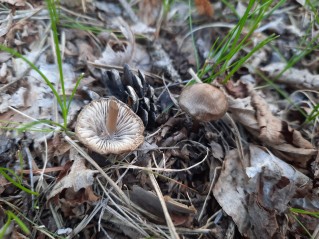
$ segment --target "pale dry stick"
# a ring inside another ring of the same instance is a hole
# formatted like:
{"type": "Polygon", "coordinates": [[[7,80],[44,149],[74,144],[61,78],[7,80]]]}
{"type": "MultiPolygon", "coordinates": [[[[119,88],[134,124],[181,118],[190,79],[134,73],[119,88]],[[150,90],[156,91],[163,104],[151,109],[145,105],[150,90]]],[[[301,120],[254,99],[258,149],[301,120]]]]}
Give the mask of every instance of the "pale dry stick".
{"type": "MultiPolygon", "coordinates": [[[[13,16],[13,20],[21,19],[25,19],[29,18],[34,19],[32,16],[39,12],[40,12],[40,14],[44,15],[44,10],[42,14],[41,11],[45,7],[41,7],[31,10],[21,10],[15,11],[15,15],[13,16]]],[[[13,10],[9,10],[7,11],[1,11],[1,14],[8,14],[13,10]]],[[[4,23],[2,22],[6,20],[1,20],[0,24],[1,23],[4,23]]]]}
{"type": "Polygon", "coordinates": [[[210,218],[208,218],[205,225],[200,228],[203,229],[207,229],[211,226],[215,224],[215,220],[214,222],[211,221],[214,220],[216,218],[217,218],[218,215],[222,213],[222,209],[219,209],[218,211],[213,214],[210,218]]]}
{"type": "Polygon", "coordinates": [[[156,168],[159,168],[159,165],[158,165],[154,156],[154,152],[152,152],[152,159],[154,164],[156,168]]]}
{"type": "MultiPolygon", "coordinates": [[[[212,230],[210,229],[203,229],[199,228],[199,229],[182,228],[178,227],[177,229],[176,227],[176,230],[179,234],[190,235],[207,234],[212,232],[212,230]]],[[[161,225],[158,225],[158,227],[165,230],[165,229],[167,230],[168,229],[161,225]]]]}
{"type": "Polygon", "coordinates": [[[174,172],[180,172],[187,171],[198,166],[204,162],[207,159],[209,152],[208,148],[202,145],[197,142],[193,141],[185,140],[180,142],[184,142],[187,141],[192,142],[199,145],[200,146],[205,148],[207,153],[203,159],[197,163],[192,165],[192,166],[182,169],[176,169],[158,168],[154,168],[146,167],[148,168],[133,165],[129,165],[119,166],[119,168],[126,168],[142,170],[151,171],[157,171],[174,172]]]}
{"type": "Polygon", "coordinates": [[[33,227],[37,230],[39,231],[45,235],[49,238],[53,239],[57,239],[54,237],[49,233],[45,230],[42,228],[45,228],[45,226],[40,226],[34,225],[33,227]]]}
{"type": "Polygon", "coordinates": [[[80,18],[82,18],[90,21],[90,25],[93,25],[94,20],[97,23],[101,23],[98,25],[96,24],[95,26],[99,26],[103,27],[104,25],[103,23],[98,21],[94,18],[90,17],[86,15],[81,14],[76,12],[71,11],[71,10],[66,8],[62,6],[59,6],[59,9],[63,10],[63,11],[75,16],[75,17],[80,18]]]}
{"type": "Polygon", "coordinates": [[[148,230],[153,233],[153,236],[160,237],[161,234],[163,234],[163,236],[168,237],[168,235],[161,230],[159,230],[156,228],[156,224],[155,226],[144,219],[143,219],[139,216],[141,215],[133,214],[131,209],[130,211],[129,208],[124,208],[124,209],[126,212],[128,214],[134,219],[138,221],[140,221],[141,226],[140,227],[148,230]]]}
{"type": "Polygon", "coordinates": [[[90,214],[91,215],[86,215],[82,220],[72,231],[66,238],[66,239],[70,239],[77,235],[78,235],[78,233],[82,231],[90,222],[93,218],[103,206],[103,201],[101,201],[97,203],[97,204],[94,208],[90,214]]]}
{"type": "Polygon", "coordinates": [[[133,219],[129,218],[127,214],[125,214],[121,208],[113,201],[114,206],[118,209],[123,213],[124,213],[124,216],[119,213],[119,212],[115,210],[111,207],[107,205],[105,205],[105,208],[111,215],[116,217],[122,223],[123,223],[122,225],[133,228],[137,231],[142,235],[147,238],[151,236],[141,228],[140,228],[138,224],[133,221],[133,219]]]}
{"type": "Polygon", "coordinates": [[[175,146],[171,146],[173,147],[156,147],[145,149],[136,149],[136,151],[143,151],[148,150],[146,151],[159,150],[176,149],[179,149],[179,147],[175,146]]]}
{"type": "MultiPolygon", "coordinates": [[[[107,197],[107,201],[110,200],[117,209],[116,213],[112,212],[111,213],[116,216],[123,221],[127,221],[127,223],[131,225],[132,228],[136,227],[137,229],[143,236],[148,237],[149,235],[141,228],[136,224],[134,220],[131,219],[117,203],[112,199],[111,194],[110,192],[106,192],[105,188],[102,184],[98,178],[97,179],[97,180],[100,186],[104,192],[107,197]],[[117,212],[120,212],[124,215],[122,215],[117,212]]],[[[104,203],[104,205],[103,209],[105,209],[109,211],[109,213],[111,209],[107,209],[107,203],[104,203]]]]}
{"type": "Polygon", "coordinates": [[[312,235],[312,238],[315,239],[319,239],[319,224],[318,224],[315,229],[312,235]]]}
{"type": "Polygon", "coordinates": [[[43,186],[44,179],[44,175],[46,168],[48,160],[48,147],[47,140],[46,138],[44,139],[45,151],[44,162],[43,169],[41,171],[37,186],[38,191],[40,190],[40,186],[41,187],[45,188],[43,186]]]}
{"type": "Polygon", "coordinates": [[[192,68],[189,68],[188,71],[189,73],[197,83],[203,83],[199,77],[197,75],[192,68]]]}
{"type": "MultiPolygon", "coordinates": [[[[32,117],[27,115],[20,111],[10,106],[8,108],[21,115],[28,119],[32,120],[33,121],[40,121],[32,117]]],[[[52,126],[48,124],[40,122],[42,123],[40,124],[42,124],[55,130],[58,128],[53,126],[52,126]]]]}
{"type": "MultiPolygon", "coordinates": [[[[0,198],[0,202],[4,203],[5,204],[11,208],[16,212],[17,212],[22,215],[22,217],[36,228],[37,229],[41,227],[37,225],[33,222],[33,221],[28,218],[21,213],[19,209],[16,205],[12,204],[6,200],[0,198]]],[[[60,227],[59,227],[57,228],[62,228],[60,227]]],[[[55,239],[54,237],[53,239],[55,239]]]]}
{"type": "MultiPolygon", "coordinates": [[[[159,220],[161,219],[156,216],[152,214],[149,214],[149,212],[140,207],[136,204],[131,201],[129,206],[131,206],[135,209],[141,213],[145,215],[148,215],[152,220],[157,221],[161,221],[159,220]]],[[[120,198],[114,194],[113,195],[112,190],[109,190],[107,193],[104,188],[102,188],[105,193],[108,194],[112,194],[114,198],[115,197],[119,202],[120,200],[120,198]]]]}
{"type": "Polygon", "coordinates": [[[53,207],[53,205],[50,201],[49,206],[50,210],[52,214],[53,218],[58,229],[60,229],[64,227],[64,225],[62,217],[57,211],[56,207],[53,207]]]}
{"type": "Polygon", "coordinates": [[[205,208],[208,200],[208,197],[211,193],[212,189],[215,184],[215,182],[217,179],[217,170],[220,171],[221,169],[221,167],[216,167],[214,170],[214,174],[212,182],[211,182],[209,190],[206,197],[205,198],[204,203],[202,207],[202,209],[199,215],[198,220],[200,222],[202,218],[204,211],[205,208]]]}
{"type": "MultiPolygon", "coordinates": [[[[155,190],[160,202],[165,218],[167,225],[169,229],[171,238],[174,239],[179,239],[179,237],[176,231],[176,229],[169,213],[163,196],[159,186],[157,182],[153,173],[149,172],[148,173],[149,177],[155,190]]],[[[149,163],[148,167],[150,167],[152,165],[149,163]]]]}
{"type": "Polygon", "coordinates": [[[233,28],[237,25],[233,24],[231,24],[220,22],[216,22],[218,23],[213,23],[199,26],[199,27],[191,29],[193,30],[189,32],[182,38],[182,39],[179,45],[179,49],[181,48],[185,40],[195,32],[201,30],[208,28],[233,28]]]}
{"type": "MultiPolygon", "coordinates": [[[[64,223],[63,224],[63,220],[61,216],[57,211],[56,208],[53,207],[51,202],[49,202],[49,207],[53,216],[54,220],[56,224],[57,228],[62,228],[64,223]]],[[[43,185],[43,189],[49,189],[48,184],[44,178],[42,178],[43,180],[41,182],[43,185]]],[[[45,137],[46,151],[46,157],[45,162],[47,162],[47,142],[45,137]]],[[[38,191],[40,191],[40,188],[37,187],[41,184],[40,183],[40,178],[36,188],[38,188],[38,191]]],[[[34,165],[35,169],[38,170],[38,168],[36,164],[34,165]]],[[[45,170],[46,164],[46,163],[45,163],[44,168],[45,170]]],[[[29,154],[31,155],[32,158],[32,156],[29,150],[29,154]]],[[[41,174],[43,171],[42,169],[42,171],[41,174]]]]}
{"type": "MultiPolygon", "coordinates": [[[[34,181],[33,172],[32,168],[33,170],[33,165],[32,161],[34,160],[28,147],[24,146],[24,150],[26,154],[28,161],[29,168],[30,172],[29,176],[30,178],[30,187],[33,192],[34,190],[34,181]]],[[[32,204],[32,208],[34,208],[34,194],[31,194],[32,204]]]]}
{"type": "Polygon", "coordinates": [[[133,11],[131,7],[126,1],[127,0],[119,0],[120,3],[124,9],[127,13],[131,20],[135,23],[141,22],[140,21],[133,11]]]}
{"type": "MultiPolygon", "coordinates": [[[[244,164],[245,162],[244,157],[243,146],[241,140],[239,131],[236,124],[229,114],[227,112],[226,115],[225,115],[233,127],[233,128],[235,132],[236,144],[237,148],[239,151],[240,158],[244,164]]],[[[244,165],[248,167],[248,164],[244,165]]]]}
{"type": "Polygon", "coordinates": [[[84,13],[86,13],[87,9],[86,8],[86,0],[81,0],[82,8],[84,13]]]}

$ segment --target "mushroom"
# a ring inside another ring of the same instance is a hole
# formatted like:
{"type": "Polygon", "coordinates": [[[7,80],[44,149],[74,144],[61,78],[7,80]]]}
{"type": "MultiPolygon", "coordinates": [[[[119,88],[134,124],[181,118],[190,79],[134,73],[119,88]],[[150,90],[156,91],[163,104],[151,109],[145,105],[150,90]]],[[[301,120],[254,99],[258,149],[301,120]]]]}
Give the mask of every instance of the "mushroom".
{"type": "Polygon", "coordinates": [[[209,84],[205,83],[199,83],[187,87],[183,90],[179,98],[179,106],[188,114],[197,121],[203,122],[207,122],[220,119],[224,116],[228,108],[228,104],[227,99],[224,93],[219,89],[209,84]]]}
{"type": "Polygon", "coordinates": [[[79,140],[90,149],[101,154],[110,154],[108,153],[119,154],[135,150],[138,146],[142,144],[144,140],[143,131],[144,133],[144,126],[142,121],[127,105],[113,97],[111,98],[102,98],[93,101],[84,107],[78,117],[75,132],[79,140]]]}

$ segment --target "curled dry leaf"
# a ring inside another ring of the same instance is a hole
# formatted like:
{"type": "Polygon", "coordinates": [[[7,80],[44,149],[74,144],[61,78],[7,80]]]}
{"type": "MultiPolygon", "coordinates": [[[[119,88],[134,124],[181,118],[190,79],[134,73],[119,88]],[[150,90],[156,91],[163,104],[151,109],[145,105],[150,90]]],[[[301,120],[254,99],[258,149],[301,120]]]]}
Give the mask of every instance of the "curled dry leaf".
{"type": "MultiPolygon", "coordinates": [[[[277,80],[277,81],[291,86],[297,88],[305,88],[315,90],[319,90],[319,75],[317,75],[310,73],[307,69],[301,70],[294,68],[290,68],[284,72],[277,80]]],[[[281,71],[285,69],[286,65],[286,63],[272,63],[260,69],[265,73],[271,78],[275,78],[281,71]]]]}
{"type": "Polygon", "coordinates": [[[309,159],[317,153],[310,142],[304,138],[299,131],[290,127],[287,123],[279,118],[274,116],[270,110],[266,101],[255,91],[251,90],[250,92],[250,96],[242,99],[228,99],[229,105],[229,111],[231,112],[233,119],[245,126],[248,131],[260,139],[265,144],[281,152],[290,153],[286,155],[286,160],[290,161],[299,166],[305,168],[309,159]]]}
{"type": "Polygon", "coordinates": [[[304,195],[310,192],[312,185],[311,179],[298,171],[288,164],[276,157],[255,146],[251,145],[249,149],[249,154],[244,155],[244,160],[248,162],[249,166],[245,168],[244,163],[241,159],[237,150],[233,150],[226,156],[221,173],[213,189],[213,193],[216,199],[226,213],[231,216],[238,227],[241,234],[250,238],[283,238],[286,234],[286,226],[287,220],[284,214],[289,202],[298,195],[298,192],[302,191],[304,195]]]}
{"type": "Polygon", "coordinates": [[[92,170],[88,169],[85,165],[85,159],[83,159],[74,149],[70,149],[70,160],[74,162],[73,163],[68,174],[62,177],[60,181],[57,182],[50,193],[47,198],[48,200],[54,197],[60,193],[65,189],[71,189],[75,192],[77,192],[81,189],[83,188],[85,189],[91,186],[94,182],[94,175],[98,173],[98,171],[96,170],[92,170]]]}
{"type": "Polygon", "coordinates": [[[125,64],[129,64],[133,58],[133,56],[135,48],[135,39],[133,33],[128,25],[123,20],[122,22],[122,26],[120,26],[120,29],[122,33],[126,39],[125,41],[117,39],[113,40],[109,40],[105,49],[102,54],[101,58],[100,58],[94,62],[100,64],[112,65],[116,65],[121,66],[125,64]]]}

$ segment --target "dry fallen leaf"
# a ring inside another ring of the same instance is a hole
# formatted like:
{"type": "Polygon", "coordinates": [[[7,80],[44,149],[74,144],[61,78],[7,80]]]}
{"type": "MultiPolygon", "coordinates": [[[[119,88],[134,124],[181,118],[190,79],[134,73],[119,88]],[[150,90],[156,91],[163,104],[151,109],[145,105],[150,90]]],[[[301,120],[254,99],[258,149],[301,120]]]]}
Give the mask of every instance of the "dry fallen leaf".
{"type": "Polygon", "coordinates": [[[119,27],[126,40],[118,40],[120,39],[109,40],[105,49],[102,54],[101,58],[97,60],[95,60],[95,63],[101,64],[122,66],[125,64],[129,64],[133,58],[133,56],[135,48],[135,39],[133,33],[128,25],[128,24],[123,21],[122,20],[122,25],[119,27]]]}
{"type": "Polygon", "coordinates": [[[213,189],[213,194],[220,205],[227,214],[232,217],[238,228],[241,234],[249,238],[281,238],[285,237],[287,220],[284,214],[291,199],[297,195],[299,191],[303,191],[304,195],[310,192],[312,185],[311,179],[298,171],[288,164],[271,154],[266,153],[265,151],[255,146],[251,145],[249,149],[249,154],[244,155],[244,160],[248,162],[249,167],[245,168],[244,164],[247,164],[241,161],[238,150],[233,150],[226,156],[221,173],[213,189]]]}
{"type": "Polygon", "coordinates": [[[317,152],[309,141],[304,138],[299,131],[292,128],[284,121],[273,115],[269,108],[267,103],[258,93],[253,90],[250,91],[250,96],[242,99],[235,99],[229,98],[229,110],[234,120],[241,123],[251,133],[267,145],[281,152],[286,154],[286,160],[291,162],[300,167],[305,168],[310,158],[317,153],[317,152]]]}
{"type": "MultiPolygon", "coordinates": [[[[319,90],[319,77],[318,73],[317,75],[310,73],[307,69],[301,70],[292,67],[285,71],[278,79],[276,77],[276,81],[289,85],[292,87],[304,89],[304,88],[314,90],[319,90]]],[[[274,78],[283,70],[284,70],[287,64],[285,63],[280,63],[276,62],[278,63],[272,63],[268,65],[261,68],[262,71],[267,74],[270,78],[274,78]]]]}
{"type": "Polygon", "coordinates": [[[87,188],[93,184],[94,182],[94,175],[98,173],[98,171],[96,170],[92,170],[88,169],[85,165],[85,159],[83,159],[74,149],[70,149],[70,160],[74,162],[73,163],[70,169],[70,172],[59,181],[57,182],[50,193],[47,198],[48,200],[52,198],[63,191],[65,189],[71,188],[76,192],[83,188],[87,188]]]}

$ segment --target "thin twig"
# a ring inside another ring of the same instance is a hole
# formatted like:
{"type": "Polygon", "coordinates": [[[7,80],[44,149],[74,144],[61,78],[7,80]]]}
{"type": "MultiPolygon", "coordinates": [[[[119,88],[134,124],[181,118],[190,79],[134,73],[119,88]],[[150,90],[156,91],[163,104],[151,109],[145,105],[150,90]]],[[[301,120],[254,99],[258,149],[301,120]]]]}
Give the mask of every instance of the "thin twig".
{"type": "MultiPolygon", "coordinates": [[[[158,184],[155,178],[154,174],[149,172],[148,174],[154,188],[159,199],[166,221],[168,227],[170,232],[171,236],[172,239],[179,239],[179,237],[176,231],[176,229],[169,213],[163,196],[158,184]]],[[[149,162],[149,166],[150,168],[150,164],[149,162]]]]}

